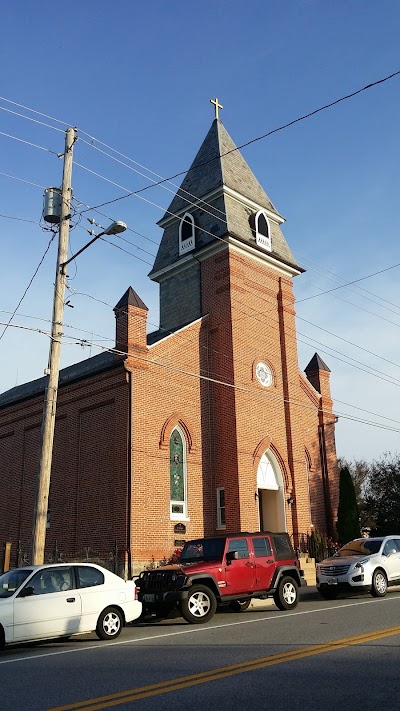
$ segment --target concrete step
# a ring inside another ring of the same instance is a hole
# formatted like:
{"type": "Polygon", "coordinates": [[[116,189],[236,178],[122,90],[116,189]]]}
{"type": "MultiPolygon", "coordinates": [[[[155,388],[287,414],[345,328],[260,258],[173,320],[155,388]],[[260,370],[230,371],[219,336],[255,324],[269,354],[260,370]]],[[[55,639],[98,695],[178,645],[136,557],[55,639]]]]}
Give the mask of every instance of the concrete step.
{"type": "Polygon", "coordinates": [[[315,586],[316,584],[316,571],[315,564],[309,564],[305,563],[307,564],[302,564],[302,568],[304,572],[304,578],[306,581],[308,586],[315,586]]]}

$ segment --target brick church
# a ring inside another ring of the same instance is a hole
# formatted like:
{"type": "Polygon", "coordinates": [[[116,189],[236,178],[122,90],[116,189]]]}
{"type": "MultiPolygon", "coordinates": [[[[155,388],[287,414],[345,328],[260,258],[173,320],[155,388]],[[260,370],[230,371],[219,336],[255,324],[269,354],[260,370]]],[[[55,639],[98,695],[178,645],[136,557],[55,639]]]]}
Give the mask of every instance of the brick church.
{"type": "MultiPolygon", "coordinates": [[[[114,308],[116,320],[115,351],[102,353],[61,371],[49,503],[46,555],[56,546],[66,556],[80,555],[84,549],[107,551],[116,546],[127,562],[129,573],[170,553],[186,539],[228,531],[287,530],[296,544],[299,536],[314,530],[333,534],[337,508],[338,480],[329,369],[316,353],[303,372],[299,370],[292,279],[302,273],[280,229],[284,220],[264,191],[217,117],[159,225],[164,233],[149,277],[160,285],[160,328],[147,334],[147,306],[130,286],[114,308]]],[[[45,377],[14,388],[0,395],[0,546],[11,541],[13,553],[30,550],[45,377]]]]}

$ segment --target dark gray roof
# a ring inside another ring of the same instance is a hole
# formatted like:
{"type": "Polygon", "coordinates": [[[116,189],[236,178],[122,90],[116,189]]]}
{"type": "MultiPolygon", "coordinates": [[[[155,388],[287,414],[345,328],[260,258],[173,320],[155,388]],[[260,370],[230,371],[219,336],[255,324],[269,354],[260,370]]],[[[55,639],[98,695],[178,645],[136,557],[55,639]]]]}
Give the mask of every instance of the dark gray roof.
{"type": "Polygon", "coordinates": [[[310,373],[314,372],[319,371],[331,372],[329,368],[318,354],[316,352],[305,369],[305,373],[310,373]]]}
{"type": "MultiPolygon", "coordinates": [[[[116,358],[112,353],[106,352],[67,367],[60,371],[59,383],[60,387],[70,383],[122,365],[123,361],[116,358]]],[[[0,395],[0,408],[25,400],[44,393],[47,377],[45,377],[15,387],[7,391],[0,395]]]]}
{"type": "Polygon", "coordinates": [[[176,213],[183,209],[189,209],[194,196],[200,199],[220,186],[225,185],[257,203],[261,206],[276,212],[275,208],[254,175],[221,122],[215,119],[182,183],[180,188],[171,203],[163,219],[171,212],[176,213]]]}
{"type": "Polygon", "coordinates": [[[148,308],[131,286],[130,286],[121,298],[115,307],[114,306],[114,311],[125,307],[128,305],[131,305],[144,310],[148,311],[148,308]]]}
{"type": "Polygon", "coordinates": [[[264,209],[268,211],[272,241],[272,257],[294,267],[297,271],[304,271],[299,268],[280,228],[283,219],[261,186],[220,121],[215,119],[203,143],[170,206],[159,224],[165,228],[152,270],[149,277],[158,280],[157,274],[179,263],[183,259],[217,240],[237,236],[256,250],[266,254],[265,250],[256,246],[254,226],[252,220],[257,209],[264,209]],[[180,257],[178,238],[179,222],[186,210],[193,215],[196,227],[196,248],[185,255],[180,257]],[[200,200],[196,208],[190,203],[200,200]],[[235,191],[235,196],[231,195],[230,190],[235,191]]]}

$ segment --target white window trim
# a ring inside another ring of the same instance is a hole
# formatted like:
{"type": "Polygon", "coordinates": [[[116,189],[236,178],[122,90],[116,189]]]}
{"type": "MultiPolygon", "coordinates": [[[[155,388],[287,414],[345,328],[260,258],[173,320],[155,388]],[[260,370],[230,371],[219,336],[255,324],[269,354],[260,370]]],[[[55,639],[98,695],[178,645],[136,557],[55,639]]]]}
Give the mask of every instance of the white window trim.
{"type": "Polygon", "coordinates": [[[223,487],[217,487],[216,492],[217,517],[217,529],[226,529],[226,523],[224,524],[222,523],[221,518],[221,514],[222,508],[224,508],[225,512],[225,521],[226,519],[226,502],[224,507],[222,507],[221,508],[220,501],[220,491],[224,491],[225,494],[225,488],[223,487]]]}
{"type": "Polygon", "coordinates": [[[184,501],[175,501],[170,499],[170,519],[178,521],[189,521],[188,514],[187,489],[187,463],[186,458],[187,444],[185,436],[183,432],[179,426],[175,426],[172,431],[171,436],[172,437],[174,431],[178,431],[182,439],[183,447],[182,454],[183,452],[183,464],[184,486],[184,501]],[[183,512],[181,513],[172,512],[172,507],[175,505],[183,505],[183,512]]]}
{"type": "Polygon", "coordinates": [[[186,212],[183,216],[180,221],[179,230],[179,255],[181,256],[194,249],[195,245],[195,224],[193,214],[186,212]],[[184,223],[187,219],[191,222],[192,226],[192,233],[191,237],[185,240],[182,240],[182,228],[184,223]]]}
{"type": "Polygon", "coordinates": [[[270,222],[266,213],[264,210],[260,210],[256,213],[255,218],[256,245],[271,253],[272,249],[271,228],[270,222]],[[263,215],[266,221],[268,229],[268,237],[259,233],[258,226],[258,222],[261,215],[263,215]]]}

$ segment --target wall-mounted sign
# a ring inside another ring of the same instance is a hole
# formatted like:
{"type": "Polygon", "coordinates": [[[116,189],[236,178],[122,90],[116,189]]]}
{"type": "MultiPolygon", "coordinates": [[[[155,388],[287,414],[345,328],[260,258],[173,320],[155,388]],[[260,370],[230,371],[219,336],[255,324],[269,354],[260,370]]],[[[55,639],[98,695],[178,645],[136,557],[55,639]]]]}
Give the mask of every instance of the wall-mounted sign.
{"type": "Polygon", "coordinates": [[[174,525],[174,532],[177,533],[182,533],[182,534],[186,533],[186,526],[182,523],[178,523],[174,525]]]}
{"type": "Polygon", "coordinates": [[[174,546],[179,547],[184,546],[184,545],[186,541],[184,540],[179,539],[175,539],[174,542],[174,546]]]}

